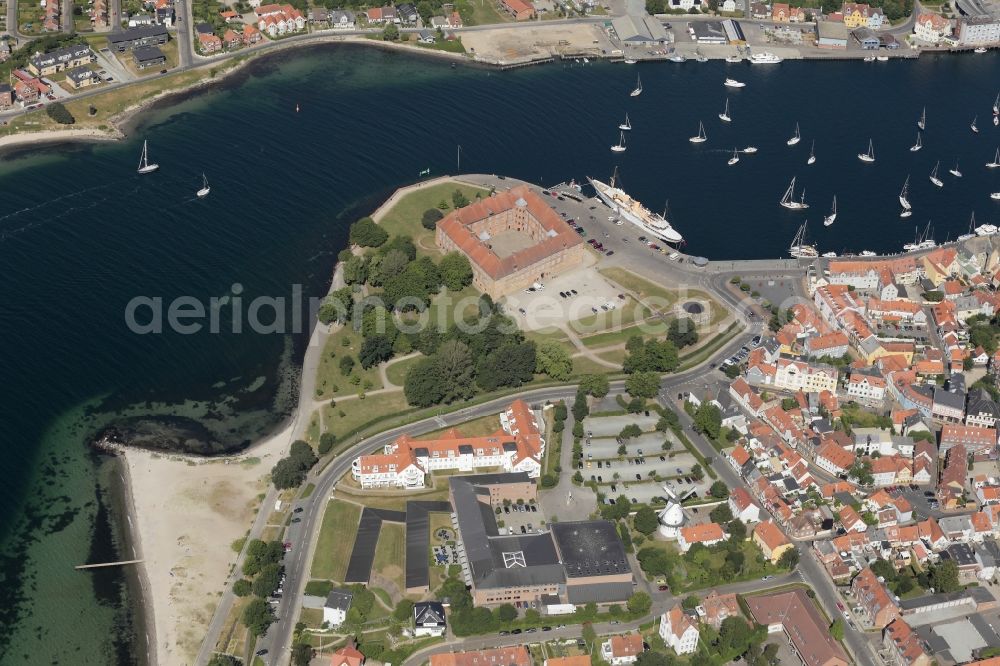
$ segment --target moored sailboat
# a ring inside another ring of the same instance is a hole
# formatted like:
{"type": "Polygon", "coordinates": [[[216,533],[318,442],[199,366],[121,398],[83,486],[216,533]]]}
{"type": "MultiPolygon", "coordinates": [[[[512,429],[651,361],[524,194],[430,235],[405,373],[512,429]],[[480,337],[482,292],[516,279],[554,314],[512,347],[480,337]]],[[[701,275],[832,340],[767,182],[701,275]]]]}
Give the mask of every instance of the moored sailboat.
{"type": "Polygon", "coordinates": [[[811,146],[809,158],[807,160],[807,165],[811,165],[815,163],[816,159],[814,151],[815,143],[814,139],[811,146]]]}
{"type": "Polygon", "coordinates": [[[729,159],[727,164],[730,166],[737,164],[740,160],[738,150],[737,148],[734,148],[733,156],[729,159]]]}
{"type": "Polygon", "coordinates": [[[689,138],[689,141],[693,143],[701,143],[706,141],[707,139],[703,123],[699,120],[699,128],[698,135],[689,138]]]}
{"type": "Polygon", "coordinates": [[[726,122],[731,122],[731,118],[729,114],[729,101],[727,96],[725,104],[725,110],[717,116],[723,121],[726,122]]]}
{"type": "Polygon", "coordinates": [[[159,166],[157,163],[148,163],[148,148],[147,141],[144,140],[142,152],[137,170],[137,173],[142,174],[147,174],[158,170],[159,166]]]}
{"type": "Polygon", "coordinates": [[[790,184],[781,200],[779,201],[779,205],[790,210],[803,210],[809,207],[805,202],[805,191],[802,192],[800,201],[794,201],[794,190],[796,179],[793,177],[790,184]]]}
{"type": "Polygon", "coordinates": [[[956,160],[956,164],[954,168],[949,170],[949,173],[956,177],[961,178],[962,174],[959,168],[958,160],[956,160]]]}
{"type": "Polygon", "coordinates": [[[625,140],[625,135],[624,131],[620,131],[620,140],[618,144],[614,145],[610,148],[612,152],[620,153],[626,151],[625,140]]]}
{"type": "Polygon", "coordinates": [[[787,146],[793,146],[798,144],[801,139],[799,125],[800,124],[796,123],[795,130],[793,136],[786,141],[787,146]]]}
{"type": "Polygon", "coordinates": [[[798,230],[789,247],[789,254],[794,258],[814,258],[818,257],[818,251],[816,247],[806,243],[806,232],[808,221],[805,221],[798,230]]]}
{"type": "Polygon", "coordinates": [[[618,126],[620,130],[627,131],[631,130],[632,128],[628,114],[626,112],[625,121],[618,126]]]}
{"type": "Polygon", "coordinates": [[[196,192],[196,196],[199,198],[203,198],[210,193],[210,188],[207,181],[207,178],[203,172],[203,187],[196,192]]]}
{"type": "Polygon", "coordinates": [[[979,130],[977,124],[978,116],[974,116],[974,118],[971,124],[970,123],[970,128],[973,133],[979,133],[979,130]]]}
{"type": "Polygon", "coordinates": [[[909,217],[912,213],[911,209],[912,207],[908,199],[909,174],[908,175],[900,192],[898,200],[903,209],[899,217],[909,217]]]}
{"type": "Polygon", "coordinates": [[[637,75],[637,86],[630,94],[631,97],[635,97],[640,96],[643,90],[641,81],[641,77],[637,75]]]}
{"type": "Polygon", "coordinates": [[[916,152],[922,149],[923,145],[922,144],[922,136],[919,131],[917,135],[917,140],[914,145],[910,147],[910,152],[916,152]]]}
{"type": "Polygon", "coordinates": [[[836,195],[833,198],[832,208],[830,214],[824,217],[824,226],[828,226],[832,225],[835,221],[837,216],[837,212],[836,195]]]}
{"type": "Polygon", "coordinates": [[[860,160],[867,163],[873,163],[875,160],[873,145],[871,138],[870,140],[868,149],[866,153],[859,153],[857,157],[860,160]]]}
{"type": "Polygon", "coordinates": [[[938,177],[938,172],[940,164],[940,160],[936,164],[929,177],[930,182],[939,188],[943,187],[943,182],[938,177]]]}
{"type": "Polygon", "coordinates": [[[992,162],[988,162],[985,166],[991,169],[996,168],[1000,168],[1000,147],[998,147],[994,158],[992,162]]]}
{"type": "Polygon", "coordinates": [[[924,107],[921,114],[920,118],[917,123],[918,128],[922,131],[926,129],[926,107],[924,107]]]}

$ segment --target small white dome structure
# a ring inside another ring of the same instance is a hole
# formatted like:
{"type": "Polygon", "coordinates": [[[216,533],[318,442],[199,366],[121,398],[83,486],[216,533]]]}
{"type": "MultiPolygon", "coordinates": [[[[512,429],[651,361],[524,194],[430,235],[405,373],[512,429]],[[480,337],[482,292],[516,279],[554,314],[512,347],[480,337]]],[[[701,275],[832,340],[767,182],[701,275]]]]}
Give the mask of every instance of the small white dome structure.
{"type": "Polygon", "coordinates": [[[666,507],[660,512],[658,517],[660,523],[659,532],[662,537],[669,539],[677,539],[680,528],[685,524],[685,517],[682,506],[675,499],[671,498],[668,502],[666,507]]]}

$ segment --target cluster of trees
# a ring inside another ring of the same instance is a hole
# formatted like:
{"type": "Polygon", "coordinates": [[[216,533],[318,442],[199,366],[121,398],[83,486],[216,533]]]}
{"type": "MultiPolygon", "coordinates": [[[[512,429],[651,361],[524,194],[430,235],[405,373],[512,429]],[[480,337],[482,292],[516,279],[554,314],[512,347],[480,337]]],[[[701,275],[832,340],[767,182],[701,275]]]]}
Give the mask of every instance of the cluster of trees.
{"type": "Polygon", "coordinates": [[[679,360],[677,348],[674,343],[669,340],[646,340],[640,336],[631,336],[626,343],[626,349],[628,353],[623,364],[623,369],[625,373],[650,372],[671,372],[679,366],[679,360]]]}
{"type": "Polygon", "coordinates": [[[70,125],[75,123],[75,118],[63,104],[59,102],[50,102],[46,107],[46,113],[51,119],[60,124],[70,125]]]}
{"type": "Polygon", "coordinates": [[[848,471],[848,476],[861,486],[869,486],[873,484],[874,480],[872,472],[872,464],[870,460],[866,458],[864,459],[858,459],[848,471]]]}
{"type": "Polygon", "coordinates": [[[935,592],[953,592],[961,589],[958,568],[954,560],[943,560],[916,573],[908,567],[898,571],[886,560],[879,558],[870,565],[872,572],[884,578],[887,586],[896,596],[902,596],[917,587],[924,589],[933,588],[935,592]]]}
{"type": "Polygon", "coordinates": [[[673,344],[678,349],[693,345],[697,343],[699,338],[695,323],[689,318],[674,319],[670,324],[667,335],[667,340],[673,344]]]}
{"type": "Polygon", "coordinates": [[[694,430],[699,433],[711,439],[715,439],[719,436],[721,429],[722,416],[721,412],[717,406],[706,401],[701,404],[695,411],[693,415],[694,425],[694,430]]]}
{"type": "Polygon", "coordinates": [[[245,607],[240,619],[251,634],[256,637],[264,634],[275,618],[271,606],[266,599],[274,593],[280,585],[283,573],[282,561],[284,554],[283,544],[279,541],[266,542],[256,539],[249,542],[242,570],[243,574],[251,578],[242,578],[233,583],[233,593],[237,596],[243,597],[251,595],[255,596],[245,607]]]}
{"type": "Polygon", "coordinates": [[[285,489],[297,487],[304,481],[308,472],[316,463],[318,459],[310,445],[302,440],[297,440],[292,443],[289,455],[279,460],[272,469],[271,474],[272,482],[277,489],[285,489]]]}
{"type": "Polygon", "coordinates": [[[992,321],[981,315],[968,318],[970,346],[973,348],[980,346],[988,353],[992,355],[997,350],[997,336],[1000,335],[1000,328],[995,321],[992,321]]]}

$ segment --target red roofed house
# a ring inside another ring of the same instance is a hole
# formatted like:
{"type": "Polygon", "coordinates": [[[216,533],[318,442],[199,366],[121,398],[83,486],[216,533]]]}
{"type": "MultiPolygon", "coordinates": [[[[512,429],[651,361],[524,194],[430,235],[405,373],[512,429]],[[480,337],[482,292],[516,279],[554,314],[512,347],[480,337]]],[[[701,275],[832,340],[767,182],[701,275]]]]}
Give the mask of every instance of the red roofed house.
{"type": "Polygon", "coordinates": [[[849,341],[847,337],[843,332],[838,331],[829,334],[810,337],[805,342],[804,349],[809,356],[818,357],[829,356],[835,358],[839,358],[846,354],[848,350],[849,341]]]}
{"type": "Polygon", "coordinates": [[[867,526],[863,519],[858,514],[856,510],[849,506],[840,509],[839,514],[839,519],[846,532],[863,532],[867,530],[867,526]]]}
{"type": "Polygon", "coordinates": [[[615,635],[601,645],[601,657],[613,666],[622,666],[636,662],[638,657],[644,650],[642,636],[638,633],[634,633],[623,636],[615,635]]]}
{"type": "Polygon", "coordinates": [[[213,53],[222,50],[222,40],[216,35],[209,33],[199,33],[198,36],[202,52],[205,53],[213,53]]]}
{"type": "Polygon", "coordinates": [[[687,616],[679,602],[661,616],[659,634],[665,643],[679,655],[694,653],[697,649],[700,633],[696,624],[691,618],[687,616]]]}
{"type": "Polygon", "coordinates": [[[513,17],[517,21],[530,20],[536,18],[536,12],[532,3],[525,0],[500,0],[499,4],[501,8],[513,17]]]}
{"type": "Polygon", "coordinates": [[[990,453],[997,447],[997,429],[991,428],[951,424],[945,424],[942,428],[940,436],[939,456],[944,456],[950,448],[961,443],[965,448],[967,453],[990,453]]]}
{"type": "Polygon", "coordinates": [[[732,490],[728,503],[734,517],[745,523],[751,523],[759,521],[760,508],[754,503],[748,491],[742,487],[738,487],[732,490]]]}
{"type": "Polygon", "coordinates": [[[364,655],[354,647],[353,642],[335,651],[331,661],[331,666],[363,666],[365,659],[364,655]]]}
{"type": "Polygon", "coordinates": [[[525,645],[470,651],[437,653],[430,656],[430,666],[532,666],[532,659],[525,645]]]}
{"type": "Polygon", "coordinates": [[[832,441],[828,441],[820,447],[816,454],[816,464],[822,469],[832,474],[837,475],[844,473],[854,465],[855,459],[854,453],[843,448],[832,441]]]}
{"type": "Polygon", "coordinates": [[[681,552],[686,552],[696,543],[700,543],[706,546],[710,546],[729,538],[718,523],[706,523],[682,528],[679,530],[678,543],[681,552]]]}
{"type": "Polygon", "coordinates": [[[444,252],[456,251],[465,255],[472,265],[474,286],[496,300],[507,294],[529,287],[534,283],[579,266],[585,258],[585,245],[581,237],[539,196],[524,186],[517,186],[506,192],[502,192],[454,211],[437,223],[436,243],[444,252]],[[532,243],[525,248],[524,240],[532,243]]]}
{"type": "Polygon", "coordinates": [[[252,45],[260,42],[263,38],[262,33],[255,27],[251,25],[244,25],[242,39],[243,37],[243,43],[247,45],[252,45]]]}
{"type": "Polygon", "coordinates": [[[884,582],[879,580],[870,568],[864,568],[852,581],[851,588],[858,605],[863,608],[868,621],[873,627],[882,628],[900,616],[899,610],[885,586],[884,582]]]}
{"type": "Polygon", "coordinates": [[[243,44],[243,40],[241,35],[231,29],[227,29],[224,34],[223,38],[223,42],[226,48],[230,49],[237,48],[243,44]]]}
{"type": "Polygon", "coordinates": [[[752,538],[754,542],[760,547],[765,557],[769,559],[772,564],[776,564],[780,559],[784,552],[794,547],[785,535],[773,522],[768,520],[760,523],[754,528],[752,538]]]}
{"type": "Polygon", "coordinates": [[[884,627],[882,634],[883,645],[894,657],[894,663],[904,666],[929,666],[933,661],[916,632],[901,618],[896,618],[884,627]]]}

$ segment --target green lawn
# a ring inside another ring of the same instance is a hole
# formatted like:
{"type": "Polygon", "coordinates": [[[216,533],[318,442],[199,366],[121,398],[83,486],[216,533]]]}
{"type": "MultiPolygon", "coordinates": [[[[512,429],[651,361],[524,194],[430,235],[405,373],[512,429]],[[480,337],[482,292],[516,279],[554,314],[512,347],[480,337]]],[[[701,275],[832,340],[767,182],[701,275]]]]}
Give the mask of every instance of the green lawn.
{"type": "Polygon", "coordinates": [[[417,245],[418,253],[425,254],[436,254],[433,232],[426,229],[421,225],[422,214],[429,208],[438,208],[445,215],[452,210],[452,194],[458,189],[470,201],[474,201],[477,195],[484,198],[490,194],[487,190],[453,182],[446,182],[406,194],[391,208],[382,215],[379,224],[391,235],[409,235],[417,245]],[[445,204],[444,208],[440,207],[441,202],[445,204]]]}
{"type": "Polygon", "coordinates": [[[666,333],[667,327],[665,324],[659,323],[648,322],[646,326],[632,326],[621,329],[615,331],[611,331],[581,338],[581,342],[588,348],[596,348],[605,347],[617,344],[623,344],[631,337],[637,335],[641,337],[652,335],[662,335],[666,333]]]}
{"type": "Polygon", "coordinates": [[[325,405],[324,410],[324,421],[327,430],[335,433],[339,439],[363,425],[376,419],[397,414],[410,408],[402,391],[373,396],[364,400],[351,399],[335,406],[325,405]]]}
{"type": "Polygon", "coordinates": [[[455,4],[456,8],[461,14],[466,25],[482,25],[511,22],[511,17],[505,14],[501,14],[496,8],[495,3],[487,0],[459,0],[455,4]]]}
{"type": "Polygon", "coordinates": [[[363,341],[361,334],[353,331],[349,325],[338,330],[327,339],[317,373],[316,388],[316,398],[326,398],[356,394],[370,384],[368,390],[374,390],[383,388],[377,368],[362,369],[357,357],[363,341]],[[344,356],[351,356],[355,362],[351,374],[346,376],[341,372],[339,364],[344,356]],[[357,377],[357,383],[353,383],[352,377],[357,377]],[[343,346],[346,339],[348,346],[343,346]]]}
{"type": "Polygon", "coordinates": [[[448,40],[440,38],[436,38],[434,44],[428,44],[417,41],[416,45],[421,48],[443,51],[453,53],[465,53],[466,51],[460,39],[448,40]]]}
{"type": "Polygon", "coordinates": [[[625,269],[614,267],[613,268],[601,269],[600,273],[644,299],[651,297],[662,299],[672,306],[677,300],[677,295],[675,291],[665,289],[648,281],[625,269]]]}
{"type": "Polygon", "coordinates": [[[609,330],[617,330],[624,326],[628,326],[644,319],[652,314],[650,310],[630,297],[626,297],[625,301],[618,301],[618,305],[614,311],[602,311],[582,317],[570,323],[571,329],[581,335],[595,334],[609,330]]]}
{"type": "Polygon", "coordinates": [[[578,376],[589,374],[603,374],[615,372],[620,372],[620,369],[616,370],[597,363],[586,357],[583,356],[573,357],[573,375],[578,376]]]}
{"type": "Polygon", "coordinates": [[[406,374],[411,367],[420,361],[424,357],[415,357],[395,362],[390,362],[386,369],[386,374],[388,381],[397,386],[403,386],[405,381],[406,374]]]}
{"type": "MultiPolygon", "coordinates": [[[[491,434],[497,431],[500,427],[500,419],[498,414],[492,414],[465,422],[464,422],[455,427],[465,435],[471,437],[483,436],[491,434]]],[[[447,427],[416,438],[425,440],[435,438],[445,431],[451,429],[451,427],[447,427]]]]}
{"type": "Polygon", "coordinates": [[[345,574],[351,550],[354,543],[358,523],[360,519],[361,507],[354,504],[338,500],[331,500],[324,513],[311,570],[311,578],[342,582],[345,574]]]}
{"type": "Polygon", "coordinates": [[[405,556],[405,527],[399,524],[383,522],[373,564],[373,571],[378,573],[387,578],[394,581],[401,592],[405,589],[403,579],[405,556]]]}

